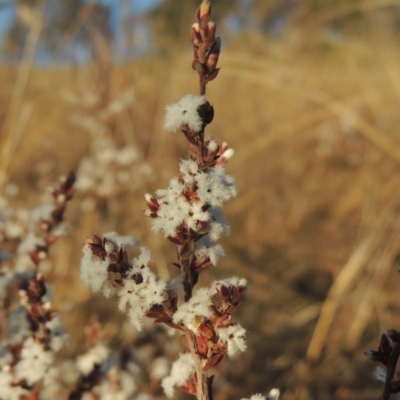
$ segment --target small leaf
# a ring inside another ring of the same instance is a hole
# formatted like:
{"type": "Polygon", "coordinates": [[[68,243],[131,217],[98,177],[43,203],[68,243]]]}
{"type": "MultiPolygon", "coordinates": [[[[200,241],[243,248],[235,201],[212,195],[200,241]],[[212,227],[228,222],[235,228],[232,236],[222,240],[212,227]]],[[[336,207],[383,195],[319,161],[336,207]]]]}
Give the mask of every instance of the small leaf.
{"type": "Polygon", "coordinates": [[[225,353],[225,350],[224,352],[218,353],[213,356],[207,364],[203,367],[203,371],[205,372],[206,371],[212,367],[218,364],[222,359],[225,353]]]}
{"type": "Polygon", "coordinates": [[[197,60],[193,60],[192,64],[192,68],[200,74],[204,74],[206,71],[206,66],[201,63],[197,60]]]}
{"type": "Polygon", "coordinates": [[[214,80],[218,75],[220,70],[220,68],[217,68],[207,76],[207,82],[210,82],[214,80]]]}

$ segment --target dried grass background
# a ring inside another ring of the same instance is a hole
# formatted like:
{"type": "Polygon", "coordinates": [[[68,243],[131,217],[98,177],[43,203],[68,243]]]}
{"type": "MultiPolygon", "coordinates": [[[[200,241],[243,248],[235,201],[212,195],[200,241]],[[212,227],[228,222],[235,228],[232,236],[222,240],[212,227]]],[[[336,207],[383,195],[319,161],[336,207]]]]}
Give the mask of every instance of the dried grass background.
{"type": "MultiPolygon", "coordinates": [[[[221,52],[219,77],[208,87],[208,97],[215,107],[215,119],[207,133],[229,143],[236,152],[227,169],[237,180],[239,196],[224,209],[233,233],[222,242],[228,255],[212,273],[216,276],[239,275],[249,279],[250,289],[238,317],[248,330],[249,350],[244,359],[223,363],[221,375],[233,382],[218,393],[218,399],[235,398],[279,385],[286,400],[329,399],[376,399],[381,386],[372,377],[374,365],[363,356],[363,351],[376,346],[381,332],[400,326],[398,290],[400,279],[397,269],[400,247],[400,134],[400,58],[399,35],[385,28],[384,21],[381,26],[346,36],[346,40],[336,41],[323,30],[300,24],[277,39],[250,33],[230,42],[221,52]]],[[[164,107],[189,92],[197,93],[197,77],[190,67],[192,53],[188,50],[176,49],[166,57],[158,56],[137,59],[124,65],[112,65],[105,77],[100,74],[101,66],[94,64],[82,67],[38,67],[26,56],[24,65],[0,65],[0,144],[3,170],[7,167],[6,182],[19,185],[13,204],[30,206],[37,204],[45,187],[66,171],[76,168],[90,147],[90,136],[70,121],[77,108],[63,99],[64,92],[84,93],[107,81],[112,98],[129,89],[134,93],[134,104],[116,117],[113,129],[117,142],[136,144],[154,170],[154,180],[145,185],[143,193],[165,186],[177,172],[177,159],[186,155],[185,143],[178,134],[172,135],[162,131],[164,107]]],[[[150,235],[150,222],[142,215],[143,197],[139,194],[118,196],[109,208],[88,213],[83,210],[79,193],[67,212],[71,233],[57,244],[53,252],[55,267],[51,275],[62,319],[70,330],[73,348],[82,340],[80,328],[91,313],[102,308],[102,321],[110,338],[121,340],[121,316],[114,306],[93,295],[79,281],[78,273],[81,248],[87,234],[114,230],[137,237],[154,252],[155,261],[164,277],[175,259],[170,247],[161,237],[150,235]]]]}

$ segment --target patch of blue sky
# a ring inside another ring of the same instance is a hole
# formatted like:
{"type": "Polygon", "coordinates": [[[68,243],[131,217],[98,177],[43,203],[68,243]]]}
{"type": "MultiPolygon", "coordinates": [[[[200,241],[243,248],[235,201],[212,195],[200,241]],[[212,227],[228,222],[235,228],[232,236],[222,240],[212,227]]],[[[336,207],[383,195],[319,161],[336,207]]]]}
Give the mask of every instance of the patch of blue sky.
{"type": "Polygon", "coordinates": [[[123,17],[124,11],[127,11],[136,14],[143,14],[152,10],[162,3],[165,0],[130,0],[126,1],[108,0],[101,0],[102,4],[109,8],[111,15],[110,14],[111,23],[111,27],[114,32],[118,30],[118,26],[120,26],[123,17]]]}
{"type": "Polygon", "coordinates": [[[4,43],[5,35],[9,29],[10,29],[14,22],[16,14],[15,5],[14,3],[9,1],[5,2],[6,1],[0,1],[0,55],[1,55],[4,43]]]}

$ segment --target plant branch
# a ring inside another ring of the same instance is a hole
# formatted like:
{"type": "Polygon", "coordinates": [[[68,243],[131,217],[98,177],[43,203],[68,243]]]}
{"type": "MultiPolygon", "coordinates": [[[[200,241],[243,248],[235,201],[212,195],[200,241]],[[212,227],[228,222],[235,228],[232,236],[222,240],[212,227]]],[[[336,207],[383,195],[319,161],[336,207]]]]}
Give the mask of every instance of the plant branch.
{"type": "Polygon", "coordinates": [[[195,361],[196,370],[197,386],[197,400],[212,400],[211,389],[211,385],[208,384],[208,378],[207,374],[203,370],[202,360],[197,350],[196,337],[190,329],[186,328],[185,331],[185,336],[191,353],[195,361]]]}
{"type": "Polygon", "coordinates": [[[383,390],[382,394],[379,400],[389,400],[390,396],[392,393],[392,382],[396,367],[398,359],[400,355],[400,343],[395,343],[394,345],[387,364],[387,371],[383,390]]]}

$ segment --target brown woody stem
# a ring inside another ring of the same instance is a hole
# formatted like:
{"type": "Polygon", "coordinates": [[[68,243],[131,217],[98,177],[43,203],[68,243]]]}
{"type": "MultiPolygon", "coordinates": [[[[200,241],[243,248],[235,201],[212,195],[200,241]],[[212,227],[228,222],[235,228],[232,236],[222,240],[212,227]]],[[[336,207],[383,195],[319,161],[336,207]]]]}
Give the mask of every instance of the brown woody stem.
{"type": "Polygon", "coordinates": [[[205,95],[206,91],[206,87],[207,83],[204,73],[203,75],[199,75],[200,92],[200,95],[205,95]]]}
{"type": "Polygon", "coordinates": [[[195,361],[197,382],[196,394],[198,400],[211,400],[212,398],[211,389],[211,385],[208,384],[208,378],[207,373],[203,371],[202,360],[198,353],[195,335],[186,327],[185,332],[186,339],[189,346],[190,351],[195,361]]]}

